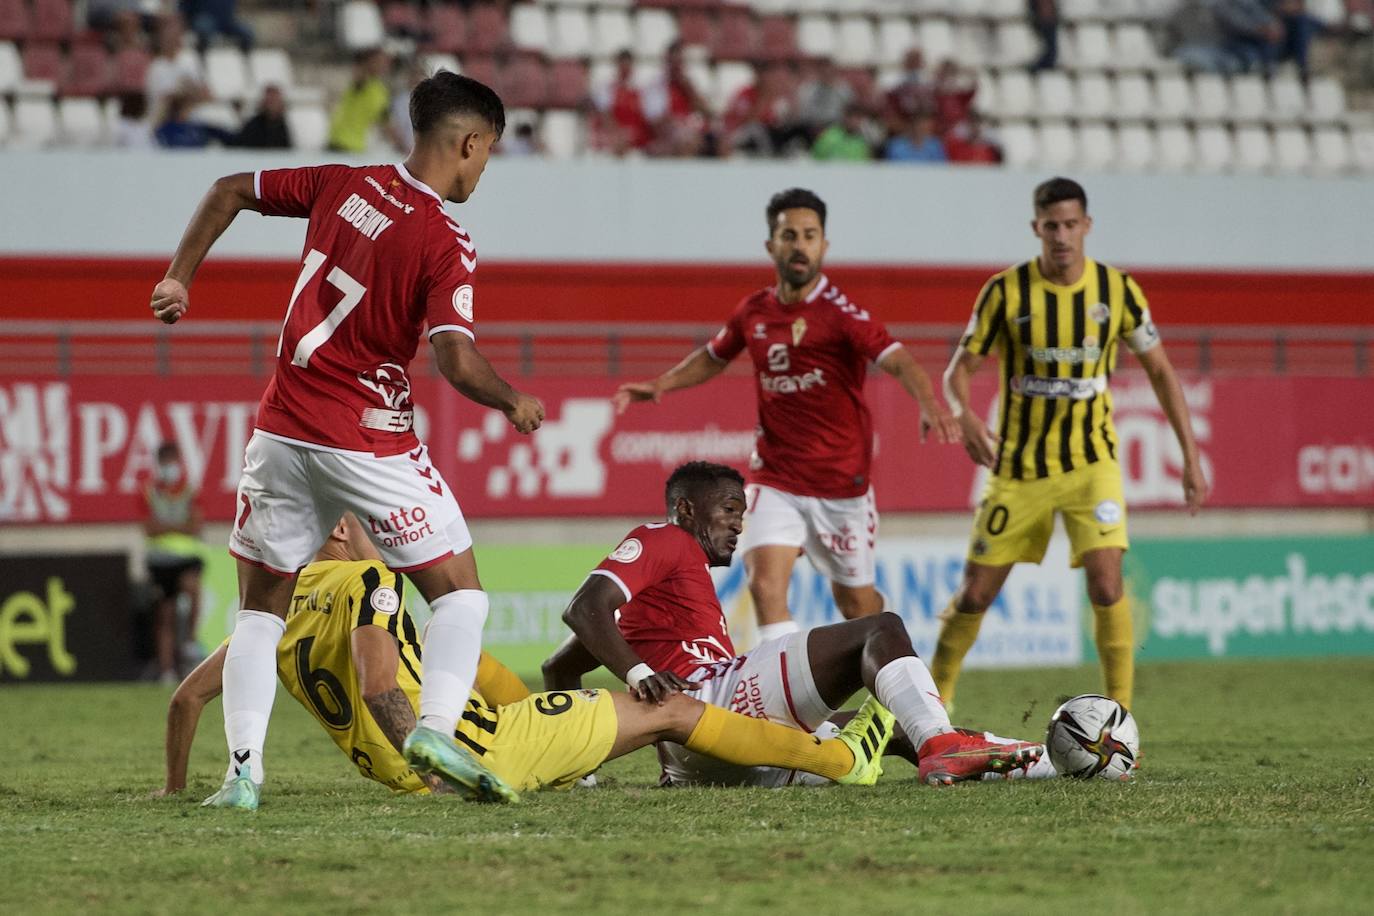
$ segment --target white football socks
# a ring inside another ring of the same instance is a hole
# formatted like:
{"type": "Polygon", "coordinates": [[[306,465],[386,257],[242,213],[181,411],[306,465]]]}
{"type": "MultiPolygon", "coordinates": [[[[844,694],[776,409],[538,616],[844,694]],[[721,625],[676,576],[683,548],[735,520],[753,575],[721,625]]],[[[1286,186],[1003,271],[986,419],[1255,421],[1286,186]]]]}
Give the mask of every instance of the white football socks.
{"type": "Polygon", "coordinates": [[[758,641],[761,643],[769,640],[787,636],[800,631],[800,626],[795,620],[790,619],[776,623],[758,625],[758,641]]]}
{"type": "Polygon", "coordinates": [[[925,741],[937,735],[952,732],[953,728],[932,676],[922,660],[914,656],[906,656],[889,662],[876,674],[874,695],[895,717],[918,751],[925,741]]]}
{"type": "Polygon", "coordinates": [[[480,656],[482,631],[489,609],[488,596],[483,590],[463,589],[443,595],[431,602],[433,615],[426,627],[423,642],[423,676],[421,689],[419,725],[451,736],[473,688],[480,656]]]}
{"type": "Polygon", "coordinates": [[[262,754],[277,684],[277,646],[285,632],[285,621],[269,612],[240,609],[227,650],[222,674],[224,723],[230,758],[224,781],[234,779],[245,766],[254,782],[261,784],[263,777],[262,754]]]}

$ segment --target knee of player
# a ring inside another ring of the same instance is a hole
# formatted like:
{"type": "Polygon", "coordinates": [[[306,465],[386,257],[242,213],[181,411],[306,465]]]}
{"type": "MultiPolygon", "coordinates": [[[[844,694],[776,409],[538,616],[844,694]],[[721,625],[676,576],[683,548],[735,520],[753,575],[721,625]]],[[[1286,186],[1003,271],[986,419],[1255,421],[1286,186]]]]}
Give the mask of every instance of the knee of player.
{"type": "Polygon", "coordinates": [[[1088,595],[1091,603],[1096,606],[1106,606],[1116,604],[1124,596],[1124,587],[1120,577],[1089,578],[1087,584],[1088,595]]]}
{"type": "Polygon", "coordinates": [[[659,733],[662,738],[683,742],[689,737],[699,721],[704,710],[704,704],[700,701],[682,694],[678,693],[670,696],[659,708],[661,719],[659,733]]]}
{"type": "Polygon", "coordinates": [[[966,583],[956,595],[953,602],[956,611],[960,613],[984,613],[997,597],[997,590],[971,583],[966,583]]]}
{"type": "Polygon", "coordinates": [[[883,611],[872,618],[877,631],[885,636],[904,639],[909,639],[908,633],[905,622],[898,614],[890,611],[883,611]]]}

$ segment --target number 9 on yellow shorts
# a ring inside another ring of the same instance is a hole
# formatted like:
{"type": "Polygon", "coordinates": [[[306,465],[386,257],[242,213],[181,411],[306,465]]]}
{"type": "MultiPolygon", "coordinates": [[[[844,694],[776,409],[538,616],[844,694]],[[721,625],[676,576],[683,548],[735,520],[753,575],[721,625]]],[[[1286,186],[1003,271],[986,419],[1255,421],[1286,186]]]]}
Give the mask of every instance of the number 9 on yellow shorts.
{"type": "Polygon", "coordinates": [[[518,791],[532,791],[542,788],[568,788],[579,778],[596,770],[611,752],[618,729],[618,720],[609,690],[576,690],[538,693],[512,704],[494,708],[470,699],[458,723],[457,740],[475,754],[484,765],[518,791]]]}
{"type": "Polygon", "coordinates": [[[1039,563],[1043,558],[1053,531],[1055,513],[1062,516],[1071,547],[1071,567],[1082,566],[1082,554],[1095,549],[1111,547],[1129,549],[1120,466],[1115,461],[1102,460],[1068,472],[1034,480],[1015,480],[994,476],[989,477],[981,498],[967,556],[969,561],[994,567],[1021,562],[1039,563]]]}

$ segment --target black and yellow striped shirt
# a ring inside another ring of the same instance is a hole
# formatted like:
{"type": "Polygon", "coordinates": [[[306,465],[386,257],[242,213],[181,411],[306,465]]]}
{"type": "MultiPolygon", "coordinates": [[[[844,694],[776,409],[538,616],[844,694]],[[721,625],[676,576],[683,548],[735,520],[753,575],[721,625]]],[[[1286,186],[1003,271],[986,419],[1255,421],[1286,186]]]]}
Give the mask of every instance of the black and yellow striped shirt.
{"type": "Polygon", "coordinates": [[[1112,404],[1107,385],[1116,364],[1118,343],[1124,339],[1133,352],[1141,353],[1160,343],[1145,297],[1132,277],[1117,269],[1087,258],[1082,278],[1071,286],[1057,286],[1040,275],[1036,258],[998,273],[985,284],[960,346],[983,357],[996,349],[1001,365],[997,428],[1002,441],[993,473],[1009,479],[1039,479],[1103,460],[1116,460],[1117,437],[1111,419],[1112,404]]]}

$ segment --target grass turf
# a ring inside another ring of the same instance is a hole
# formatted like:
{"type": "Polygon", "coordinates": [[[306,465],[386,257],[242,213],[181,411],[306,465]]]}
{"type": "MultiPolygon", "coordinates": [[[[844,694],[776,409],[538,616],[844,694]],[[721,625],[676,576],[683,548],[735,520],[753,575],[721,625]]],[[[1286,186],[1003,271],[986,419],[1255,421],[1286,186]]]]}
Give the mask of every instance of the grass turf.
{"type": "MultiPolygon", "coordinates": [[[[648,911],[958,912],[1103,910],[1109,912],[1367,912],[1374,885],[1374,659],[1152,664],[1138,671],[1137,707],[1144,743],[1144,765],[1136,782],[999,782],[935,789],[916,784],[912,766],[894,758],[876,789],[657,790],[653,752],[641,751],[603,767],[599,790],[536,794],[514,809],[396,796],[362,779],[304,711],[282,693],[268,739],[265,805],[255,816],[200,810],[223,771],[219,704],[207,708],[192,757],[191,790],[182,798],[152,801],[146,794],[161,782],[161,734],[168,689],[151,686],[29,686],[0,688],[0,728],[6,751],[0,775],[0,847],[5,873],[0,909],[21,912],[349,912],[640,913],[648,911]]],[[[1061,695],[1097,690],[1097,671],[1087,668],[968,673],[961,683],[957,722],[1035,738],[1061,695]]],[[[533,674],[525,657],[515,656],[517,670],[533,674]]]]}

